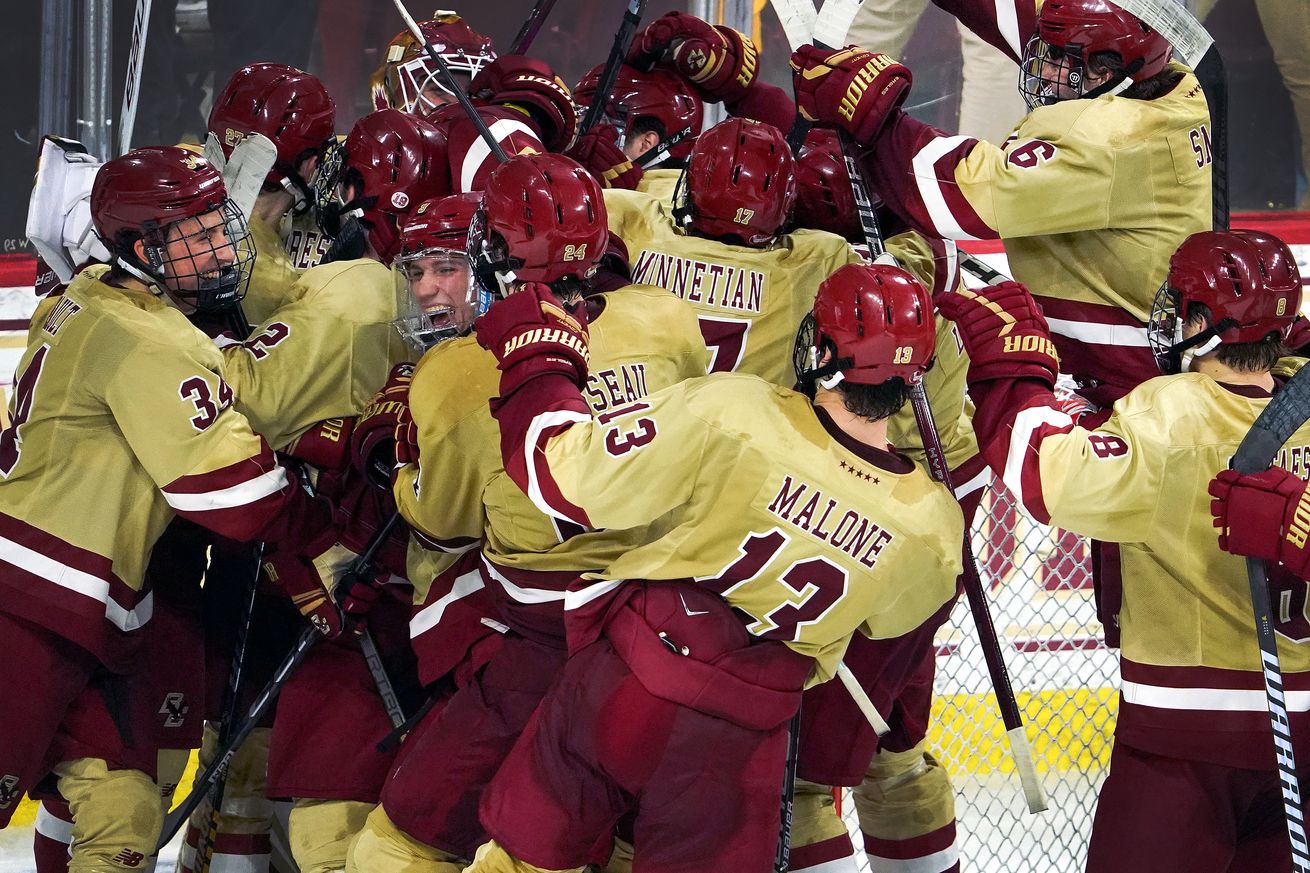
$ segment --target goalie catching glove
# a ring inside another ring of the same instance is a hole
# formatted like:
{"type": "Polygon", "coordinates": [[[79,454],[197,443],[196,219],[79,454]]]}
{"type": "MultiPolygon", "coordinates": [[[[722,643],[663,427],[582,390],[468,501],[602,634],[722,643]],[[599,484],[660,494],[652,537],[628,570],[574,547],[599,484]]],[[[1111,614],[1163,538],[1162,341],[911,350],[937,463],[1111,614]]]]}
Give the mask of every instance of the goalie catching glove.
{"type": "Polygon", "coordinates": [[[758,76],[758,49],[750,38],[729,27],[712,25],[694,15],[673,11],[650,23],[637,34],[628,53],[627,62],[642,70],[648,70],[657,63],[670,63],[673,69],[698,89],[706,102],[734,103],[744,97],[758,76]]]}
{"type": "Polygon", "coordinates": [[[972,384],[999,379],[1034,378],[1054,389],[1059,368],[1059,359],[1044,316],[1026,288],[1018,282],[1009,281],[979,289],[941,294],[935,299],[940,313],[955,323],[969,357],[968,382],[972,384]]]}
{"type": "Polygon", "coordinates": [[[562,375],[580,388],[585,383],[588,373],[589,351],[585,309],[580,302],[568,308],[558,300],[547,284],[528,282],[507,297],[492,304],[488,312],[474,324],[478,343],[496,357],[501,374],[499,394],[502,401],[533,380],[543,376],[562,375]]]}
{"type": "Polygon", "coordinates": [[[1209,492],[1215,499],[1211,501],[1211,513],[1219,532],[1218,541],[1220,548],[1231,553],[1280,563],[1301,580],[1310,576],[1310,501],[1307,497],[1307,482],[1278,466],[1257,473],[1242,474],[1232,470],[1223,470],[1210,483],[1209,492]]]}
{"type": "Polygon", "coordinates": [[[912,81],[910,70],[886,54],[869,52],[853,47],[836,51],[803,45],[791,54],[790,65],[793,71],[793,84],[798,111],[808,121],[840,129],[850,134],[862,145],[872,145],[894,112],[902,106],[908,96],[912,81]]]}

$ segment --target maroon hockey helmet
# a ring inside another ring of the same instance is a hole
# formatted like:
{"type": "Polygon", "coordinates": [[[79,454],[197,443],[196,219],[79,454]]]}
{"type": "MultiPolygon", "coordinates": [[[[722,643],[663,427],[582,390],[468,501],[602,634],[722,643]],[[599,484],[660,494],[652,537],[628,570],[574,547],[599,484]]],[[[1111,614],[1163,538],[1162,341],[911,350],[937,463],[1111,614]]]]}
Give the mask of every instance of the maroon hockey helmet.
{"type": "Polygon", "coordinates": [[[1133,15],[1108,0],[1046,0],[1039,12],[1037,33],[1030,39],[1021,62],[1020,88],[1030,108],[1076,97],[1092,97],[1107,93],[1117,93],[1130,85],[1160,73],[1171,57],[1172,48],[1162,35],[1133,15]],[[1087,87],[1088,65],[1093,56],[1107,52],[1119,58],[1119,73],[1094,88],[1087,87]],[[1059,80],[1042,73],[1046,65],[1060,69],[1059,80]]]}
{"type": "Polygon", "coordinates": [[[393,323],[403,338],[420,354],[437,343],[468,333],[475,319],[485,312],[490,302],[490,294],[481,293],[474,278],[467,252],[468,232],[481,200],[481,194],[469,192],[425,201],[404,218],[400,226],[400,250],[393,263],[397,283],[399,316],[393,323]]]}
{"type": "Polygon", "coordinates": [[[357,122],[345,140],[341,176],[343,195],[352,198],[339,208],[343,216],[354,213],[364,222],[370,242],[383,261],[388,263],[396,253],[400,242],[398,221],[425,200],[448,195],[451,191],[444,135],[437,128],[418,117],[395,109],[384,109],[366,115],[357,122]]]}
{"type": "Polygon", "coordinates": [[[489,291],[505,293],[512,281],[552,283],[568,276],[579,281],[591,278],[605,252],[608,239],[607,215],[599,183],[576,162],[562,155],[548,153],[513,157],[491,174],[469,236],[469,253],[479,282],[489,291]]]}
{"type": "Polygon", "coordinates": [[[797,193],[794,210],[794,218],[797,226],[828,231],[852,240],[862,241],[862,231],[849,175],[836,132],[831,129],[814,127],[807,134],[802,149],[796,159],[795,173],[797,193]]]}
{"type": "Polygon", "coordinates": [[[910,383],[919,382],[935,356],[936,324],[929,292],[908,272],[890,264],[846,264],[820,284],[812,311],[798,334],[795,361],[798,378],[803,382],[815,380],[828,388],[842,381],[860,384],[877,384],[898,377],[910,383]],[[826,351],[832,352],[832,360],[822,366],[817,363],[826,351]]]}
{"type": "Polygon", "coordinates": [[[307,180],[301,177],[296,167],[311,156],[323,157],[335,134],[336,110],[334,101],[322,83],[313,75],[284,64],[257,63],[245,66],[236,71],[214,101],[207,127],[217,138],[225,156],[230,157],[235,146],[243,137],[257,133],[266,137],[277,147],[276,161],[266,180],[266,187],[284,187],[305,204],[313,199],[307,180]]]}
{"type": "Polygon", "coordinates": [[[771,125],[743,118],[730,118],[707,131],[698,138],[675,195],[675,216],[688,228],[702,235],[721,240],[739,239],[745,245],[756,247],[768,245],[778,236],[791,211],[796,195],[793,159],[783,134],[771,125]]]}
{"type": "MultiPolygon", "coordinates": [[[[393,37],[385,51],[383,64],[370,76],[370,87],[375,109],[393,108],[427,117],[446,103],[433,99],[438,92],[453,99],[437,68],[410,31],[405,30],[393,37]]],[[[490,38],[474,30],[457,13],[438,10],[430,20],[419,22],[419,27],[426,40],[454,73],[467,75],[470,79],[497,57],[490,38]]]]}
{"type": "MultiPolygon", "coordinates": [[[[629,137],[636,127],[655,122],[662,140],[678,140],[668,148],[668,157],[684,159],[689,156],[703,124],[703,105],[701,99],[681,77],[666,68],[656,68],[646,72],[621,63],[604,114],[629,137]]],[[[574,89],[574,98],[580,107],[589,107],[595,94],[604,65],[598,65],[588,72],[574,89]]]]}
{"type": "Polygon", "coordinates": [[[255,253],[243,215],[229,198],[220,173],[213,165],[191,150],[174,146],[135,149],[100,166],[91,190],[90,209],[95,230],[114,259],[115,266],[202,312],[221,312],[238,304],[246,292],[255,253]]]}
{"type": "Polygon", "coordinates": [[[1265,232],[1253,230],[1203,231],[1189,236],[1172,255],[1167,278],[1157,294],[1148,330],[1152,349],[1164,373],[1173,373],[1185,370],[1185,356],[1205,354],[1222,344],[1259,342],[1272,333],[1285,334],[1299,312],[1301,301],[1301,279],[1293,253],[1283,241],[1265,232]],[[1183,339],[1183,328],[1190,313],[1197,304],[1208,307],[1210,326],[1191,338],[1183,339]]]}

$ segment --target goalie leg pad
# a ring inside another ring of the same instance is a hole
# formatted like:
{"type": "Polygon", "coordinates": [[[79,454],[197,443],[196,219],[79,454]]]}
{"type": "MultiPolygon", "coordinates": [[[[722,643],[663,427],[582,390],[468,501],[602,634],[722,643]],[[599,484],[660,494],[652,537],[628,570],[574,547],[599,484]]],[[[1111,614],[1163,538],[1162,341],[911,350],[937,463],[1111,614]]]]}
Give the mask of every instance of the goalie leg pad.
{"type": "Polygon", "coordinates": [[[60,763],[54,768],[60,794],[66,798],[73,817],[71,853],[68,865],[69,873],[103,873],[116,870],[139,872],[153,852],[163,821],[158,788],[148,775],[136,769],[111,769],[104,759],[83,758],[60,763]]]}
{"type": "Polygon", "coordinates": [[[793,794],[793,815],[790,857],[790,870],[794,873],[855,873],[858,869],[854,855],[854,848],[844,821],[838,813],[832,787],[798,779],[793,794]]]}
{"type": "MultiPolygon", "coordinates": [[[[237,750],[229,767],[221,811],[218,818],[212,866],[224,865],[223,869],[253,872],[267,868],[271,851],[270,835],[274,819],[274,805],[266,796],[266,773],[271,730],[258,727],[237,750]]],[[[186,873],[196,870],[196,849],[201,831],[207,827],[207,804],[202,803],[187,823],[183,846],[179,856],[179,869],[186,873]]],[[[206,725],[204,740],[200,754],[200,768],[204,768],[212,758],[217,735],[211,725],[206,725]]]]}
{"type": "Polygon", "coordinates": [[[880,750],[870,765],[863,782],[854,790],[853,795],[872,870],[876,873],[903,869],[907,860],[916,861],[914,869],[939,873],[959,873],[959,856],[956,838],[954,795],[945,769],[926,751],[922,742],[905,752],[880,750]]]}
{"type": "Polygon", "coordinates": [[[358,834],[350,844],[345,866],[346,873],[459,873],[465,866],[454,856],[414,839],[399,829],[390,819],[382,807],[378,806],[371,811],[358,834]]]}

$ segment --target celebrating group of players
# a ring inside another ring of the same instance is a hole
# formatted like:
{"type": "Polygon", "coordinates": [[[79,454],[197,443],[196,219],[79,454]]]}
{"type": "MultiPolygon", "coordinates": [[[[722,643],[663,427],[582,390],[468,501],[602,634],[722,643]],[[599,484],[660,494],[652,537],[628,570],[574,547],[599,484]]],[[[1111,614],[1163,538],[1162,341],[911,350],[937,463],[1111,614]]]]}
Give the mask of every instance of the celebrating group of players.
{"type": "Polygon", "coordinates": [[[88,199],[94,234],[64,231],[71,280],[40,299],[0,440],[0,621],[8,678],[0,687],[0,823],[26,792],[41,800],[36,852],[40,873],[147,869],[189,749],[213,758],[309,620],[320,639],[280,682],[276,711],[238,747],[222,786],[188,823],[181,870],[266,870],[277,800],[291,800],[286,846],[301,871],[843,871],[856,861],[832,788],[851,786],[873,871],[960,871],[947,771],[925,750],[937,630],[956,602],[965,536],[990,468],[1036,520],[1095,537],[1099,613],[1123,663],[1115,749],[1091,836],[1088,871],[1291,871],[1243,560],[1223,550],[1269,559],[1292,736],[1310,755],[1309,424],[1296,433],[1273,470],[1249,477],[1221,471],[1255,418],[1299,365],[1301,281],[1289,247],[1264,232],[1211,230],[1211,118],[1198,82],[1158,33],[1107,0],[936,0],[1017,63],[1030,113],[1002,145],[945,134],[903,112],[910,71],[884,54],[805,47],[792,54],[795,99],[758,78],[758,49],[743,33],[672,12],[641,29],[607,94],[599,66],[571,91],[541,60],[497,52],[452,12],[421,23],[422,34],[456,75],[450,82],[411,34],[395,37],[372,84],[377,108],[338,139],[332,98],[312,75],[275,63],[242,67],[215,98],[208,131],[222,154],[173,145],[137,149],[98,167],[88,199]],[[955,240],[1002,238],[1018,281],[966,289],[955,240]],[[888,253],[868,262],[841,139],[874,189],[888,253]],[[907,399],[923,384],[958,490],[933,480],[907,399]],[[835,674],[844,664],[891,728],[879,737],[835,674]],[[794,156],[784,135],[798,118],[814,125],[794,156]],[[276,151],[270,168],[242,151],[262,136],[276,151]],[[702,131],[703,103],[723,103],[729,120],[702,131]],[[580,131],[582,109],[600,100],[600,123],[580,131]]]}

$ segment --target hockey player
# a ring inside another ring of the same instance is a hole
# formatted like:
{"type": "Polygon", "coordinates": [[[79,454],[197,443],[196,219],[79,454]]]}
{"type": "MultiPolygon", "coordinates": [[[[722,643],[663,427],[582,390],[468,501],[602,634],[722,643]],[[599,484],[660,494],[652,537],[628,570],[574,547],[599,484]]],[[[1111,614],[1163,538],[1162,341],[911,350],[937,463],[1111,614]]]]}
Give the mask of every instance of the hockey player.
{"type": "MultiPolygon", "coordinates": [[[[450,91],[433,63],[410,31],[405,30],[393,37],[384,50],[384,63],[370,75],[369,84],[375,109],[394,108],[426,118],[456,99],[450,91]]],[[[467,90],[472,78],[497,57],[490,38],[474,30],[457,13],[438,10],[432,19],[419,22],[420,29],[426,39],[440,54],[460,84],[467,90]]]]}
{"type": "MultiPolygon", "coordinates": [[[[569,156],[577,160],[607,188],[635,189],[664,200],[670,200],[680,172],[702,128],[703,112],[701,97],[679,76],[670,70],[657,68],[644,72],[627,64],[621,64],[607,101],[602,119],[569,150],[569,156]],[[660,151],[641,167],[634,162],[656,149],[660,151]]],[[[580,109],[590,108],[604,65],[600,65],[588,72],[572,91],[580,109]]]]}
{"type": "Polygon", "coordinates": [[[310,499],[233,406],[219,351],[178,312],[219,311],[239,301],[249,277],[250,251],[242,217],[229,203],[219,172],[201,158],[181,148],[139,149],[105,164],[97,174],[90,203],[95,227],[113,258],[113,265],[88,267],[33,323],[29,347],[19,367],[11,425],[0,434],[0,503],[7,540],[0,609],[14,681],[7,687],[0,764],[4,788],[0,821],[7,822],[19,797],[51,766],[58,788],[76,813],[70,871],[135,869],[152,853],[162,814],[154,783],[155,747],[134,747],[116,723],[91,720],[98,696],[135,671],[139,644],[149,631],[153,600],[142,573],[153,542],[174,514],[238,539],[261,537],[290,549],[319,549],[332,538],[326,507],[310,499]],[[84,788],[114,782],[113,805],[84,806],[84,788]],[[75,451],[55,451],[74,437],[81,441],[75,451]]]}
{"type": "Polygon", "coordinates": [[[250,293],[243,303],[247,319],[256,324],[289,301],[286,297],[299,272],[317,264],[327,252],[330,241],[317,227],[316,196],[310,182],[335,139],[336,105],[322,83],[309,73],[281,64],[261,63],[239,68],[214,100],[207,125],[228,158],[241,139],[256,133],[267,137],[277,148],[276,160],[248,217],[258,252],[250,293]]]}
{"type": "Polygon", "coordinates": [[[770,125],[733,117],[701,135],[693,148],[675,207],[639,192],[609,190],[605,194],[611,230],[623,240],[631,257],[633,282],[662,286],[688,302],[697,311],[705,341],[712,351],[711,372],[748,372],[780,385],[792,385],[791,338],[811,305],[818,282],[841,266],[860,259],[843,238],[809,230],[781,233],[794,199],[793,161],[782,134],[770,125]]]}
{"type": "Polygon", "coordinates": [[[1310,579],[1310,553],[1306,537],[1300,535],[1304,525],[1307,484],[1305,476],[1306,460],[1295,452],[1282,461],[1289,463],[1290,470],[1276,465],[1268,470],[1251,474],[1240,474],[1230,470],[1221,471],[1211,483],[1209,491],[1213,498],[1211,508],[1219,534],[1219,547],[1233,554],[1258,558],[1278,564],[1294,577],[1303,580],[1310,579]]]}
{"type": "Polygon", "coordinates": [[[952,496],[886,442],[886,422],[931,360],[935,332],[928,293],[916,280],[894,266],[843,266],[821,285],[815,302],[813,343],[798,342],[798,378],[817,389],[813,399],[744,374],[717,374],[679,384],[593,420],[580,391],[587,372],[587,329],[542,286],[532,284],[491,309],[478,326],[478,338],[497,355],[502,377],[495,409],[507,472],[540,508],[574,524],[625,529],[658,521],[641,544],[571,588],[564,602],[572,656],[493,782],[482,804],[482,821],[495,841],[482,849],[470,870],[576,869],[597,859],[615,819],[634,812],[638,865],[645,869],[768,870],[778,835],[777,799],[789,718],[806,683],[830,678],[853,630],[880,639],[910,633],[952,597],[959,568],[960,513],[952,496]]]}
{"type": "Polygon", "coordinates": [[[948,137],[900,109],[910,87],[909,71],[888,57],[851,48],[832,53],[804,46],[792,56],[798,107],[805,117],[848,131],[864,149],[862,163],[873,187],[910,225],[931,236],[953,239],[1003,239],[1014,276],[1031,285],[1050,321],[1063,364],[1085,399],[1104,407],[1156,372],[1145,335],[1154,290],[1164,278],[1169,257],[1187,235],[1211,227],[1211,134],[1208,107],[1193,72],[1170,59],[1171,47],[1159,34],[1108,0],[1053,0],[1040,5],[1024,0],[996,4],[950,0],[940,3],[1021,63],[1021,88],[1031,110],[1001,147],[970,137],[948,137]]]}
{"type": "MultiPolygon", "coordinates": [[[[1011,283],[938,299],[942,312],[956,321],[970,357],[969,381],[980,445],[992,467],[1037,521],[1120,544],[1124,569],[1121,666],[1123,685],[1109,776],[1101,790],[1086,866],[1089,872],[1291,870],[1291,856],[1280,808],[1280,789],[1243,562],[1220,551],[1214,537],[1205,490],[1279,386],[1283,337],[1300,305],[1300,281],[1291,252],[1280,240],[1256,231],[1205,232],[1190,236],[1174,254],[1151,321],[1152,347],[1167,375],[1148,381],[1118,401],[1109,419],[1093,430],[1077,426],[1051,393],[1058,365],[1046,323],[1024,286],[1011,283]]],[[[1278,635],[1291,732],[1301,746],[1310,741],[1310,720],[1296,693],[1310,687],[1310,620],[1301,597],[1305,585],[1274,577],[1278,635]]],[[[1310,424],[1289,439],[1285,456],[1303,455],[1310,444],[1310,424]]]]}
{"type": "MultiPolygon", "coordinates": [[[[396,503],[424,542],[450,554],[482,548],[480,574],[447,600],[447,605],[485,585],[498,608],[489,618],[505,627],[498,650],[479,674],[413,731],[366,831],[352,850],[350,870],[402,870],[422,859],[434,870],[456,871],[486,838],[476,814],[483,789],[509,750],[565,658],[562,610],[565,589],[584,573],[598,571],[638,542],[637,532],[582,529],[542,515],[504,473],[497,450],[497,431],[487,403],[496,393],[496,362],[471,336],[442,344],[425,355],[415,373],[409,396],[418,446],[396,473],[396,503]]],[[[708,354],[690,307],[660,289],[637,285],[596,295],[590,286],[608,236],[604,202],[597,182],[574,162],[557,154],[517,157],[494,172],[472,226],[470,246],[479,284],[502,295],[523,282],[547,283],[563,295],[581,299],[595,320],[593,374],[585,387],[589,410],[601,416],[654,390],[706,372],[708,354]]]]}

